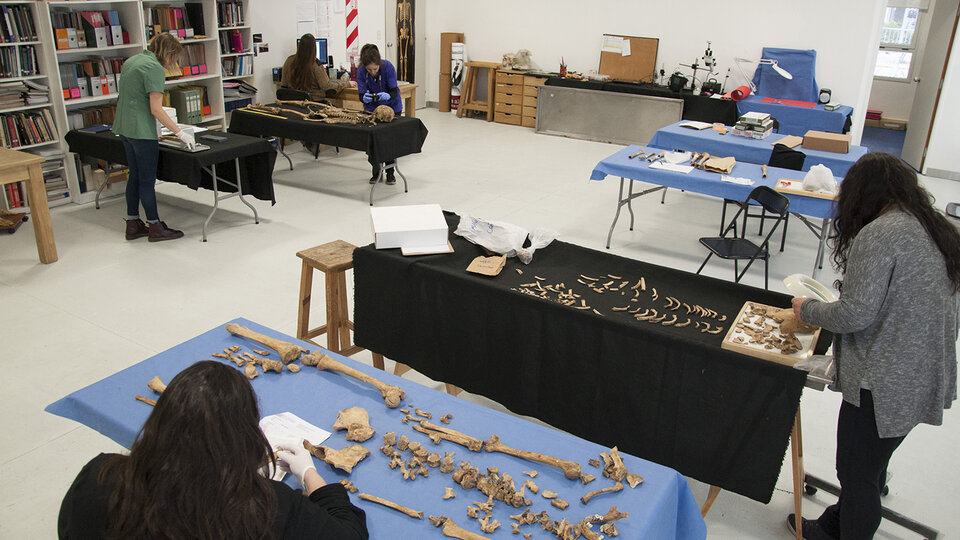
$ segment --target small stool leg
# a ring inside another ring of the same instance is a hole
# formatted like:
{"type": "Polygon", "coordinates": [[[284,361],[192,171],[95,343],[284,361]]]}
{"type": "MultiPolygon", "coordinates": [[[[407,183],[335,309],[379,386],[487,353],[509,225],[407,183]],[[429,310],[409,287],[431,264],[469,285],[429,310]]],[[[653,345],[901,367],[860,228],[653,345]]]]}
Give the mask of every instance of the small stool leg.
{"type": "Polygon", "coordinates": [[[372,362],[374,367],[381,370],[384,370],[384,358],[381,354],[377,353],[371,352],[372,358],[372,362]]]}
{"type": "Polygon", "coordinates": [[[327,329],[327,349],[333,352],[339,353],[341,352],[339,331],[343,323],[340,319],[340,304],[338,278],[339,273],[335,272],[326,272],[325,274],[327,329]]]}
{"type": "Polygon", "coordinates": [[[705,517],[709,511],[712,505],[721,491],[721,488],[716,486],[710,485],[707,498],[704,504],[701,509],[701,513],[702,517],[705,517]]]}
{"type": "Polygon", "coordinates": [[[403,363],[397,362],[394,371],[394,375],[401,376],[412,369],[411,367],[403,363]]]}
{"type": "Polygon", "coordinates": [[[349,309],[347,300],[346,279],[346,275],[344,271],[337,274],[339,317],[340,324],[339,329],[340,336],[339,339],[342,349],[350,347],[351,342],[349,309]]]}
{"type": "Polygon", "coordinates": [[[305,339],[309,329],[309,322],[312,288],[313,268],[304,261],[302,265],[301,275],[300,296],[298,311],[298,317],[297,338],[301,339],[305,339]]]}

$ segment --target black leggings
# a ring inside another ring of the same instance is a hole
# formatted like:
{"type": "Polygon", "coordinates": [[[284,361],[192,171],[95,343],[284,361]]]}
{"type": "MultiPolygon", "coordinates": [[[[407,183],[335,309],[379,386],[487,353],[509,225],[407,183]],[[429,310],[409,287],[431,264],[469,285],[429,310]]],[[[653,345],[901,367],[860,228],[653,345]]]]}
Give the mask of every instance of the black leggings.
{"type": "Polygon", "coordinates": [[[877,431],[872,393],[861,388],[859,408],[845,401],[840,408],[837,431],[837,447],[836,466],[841,492],[838,503],[827,508],[817,521],[820,529],[832,537],[845,540],[872,539],[881,522],[881,491],[885,483],[887,466],[893,453],[906,437],[880,438],[877,431]]]}
{"type": "MultiPolygon", "coordinates": [[[[372,177],[376,178],[379,177],[380,171],[380,162],[375,161],[373,157],[368,157],[368,160],[372,167],[372,177]]],[[[388,176],[393,176],[394,172],[393,168],[389,168],[387,172],[388,176]]],[[[394,165],[396,160],[391,160],[384,163],[386,165],[394,165]]]]}

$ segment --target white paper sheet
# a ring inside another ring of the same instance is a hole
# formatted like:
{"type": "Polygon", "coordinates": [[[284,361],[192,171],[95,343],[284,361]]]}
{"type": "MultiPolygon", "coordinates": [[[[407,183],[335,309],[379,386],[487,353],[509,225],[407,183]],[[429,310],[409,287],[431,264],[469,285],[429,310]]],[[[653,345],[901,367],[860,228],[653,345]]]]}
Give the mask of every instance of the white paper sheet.
{"type": "Polygon", "coordinates": [[[316,6],[315,1],[311,0],[309,1],[302,1],[297,3],[297,21],[316,21],[316,6]]]}
{"type": "Polygon", "coordinates": [[[631,44],[629,40],[630,39],[623,39],[622,42],[621,56],[630,56],[631,54],[631,44]]]}
{"type": "Polygon", "coordinates": [[[316,35],[316,21],[298,21],[297,24],[297,36],[301,36],[308,33],[316,35]]]}
{"type": "Polygon", "coordinates": [[[296,441],[296,444],[300,444],[301,439],[305,439],[318,446],[329,437],[331,433],[307,422],[289,411],[263,417],[259,424],[270,444],[275,449],[280,443],[296,441]]]}
{"type": "Polygon", "coordinates": [[[734,177],[726,175],[721,175],[721,181],[733,183],[743,185],[747,185],[749,186],[754,184],[754,181],[747,178],[738,177],[734,177]]]}
{"type": "Polygon", "coordinates": [[[618,36],[614,36],[604,35],[601,50],[603,52],[622,53],[624,39],[618,36]]]}
{"type": "Polygon", "coordinates": [[[663,161],[658,161],[651,164],[648,168],[656,169],[660,169],[687,174],[693,170],[693,166],[687,166],[665,162],[663,161]]]}

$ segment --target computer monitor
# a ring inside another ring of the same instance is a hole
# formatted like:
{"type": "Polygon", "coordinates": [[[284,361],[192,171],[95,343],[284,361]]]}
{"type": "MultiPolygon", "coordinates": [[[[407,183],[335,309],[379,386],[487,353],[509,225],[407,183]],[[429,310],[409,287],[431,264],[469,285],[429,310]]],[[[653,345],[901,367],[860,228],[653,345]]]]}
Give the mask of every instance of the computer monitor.
{"type": "MultiPolygon", "coordinates": [[[[327,38],[316,38],[316,57],[318,64],[322,65],[326,64],[328,60],[327,51],[327,38]]],[[[300,41],[298,37],[297,42],[298,46],[300,41]]]]}

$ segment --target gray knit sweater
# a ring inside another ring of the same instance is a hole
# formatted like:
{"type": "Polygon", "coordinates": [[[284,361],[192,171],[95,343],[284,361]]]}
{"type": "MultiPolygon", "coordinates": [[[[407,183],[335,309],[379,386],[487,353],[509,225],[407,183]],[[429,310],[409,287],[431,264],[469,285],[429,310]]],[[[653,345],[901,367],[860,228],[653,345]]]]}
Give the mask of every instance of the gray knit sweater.
{"type": "Polygon", "coordinates": [[[960,295],[954,293],[947,275],[943,255],[917,219],[902,210],[892,210],[880,216],[863,228],[851,242],[840,300],[831,303],[809,300],[802,305],[802,319],[836,333],[834,349],[837,366],[837,382],[833,388],[842,392],[844,400],[858,407],[860,386],[872,390],[878,433],[881,438],[904,436],[918,423],[941,425],[943,412],[957,397],[957,344],[960,315],[960,295]]]}

